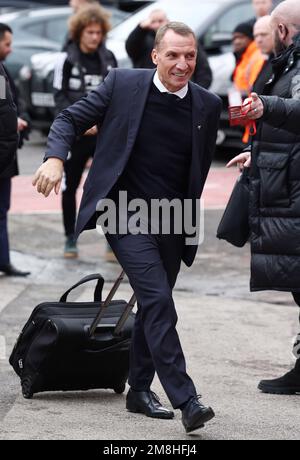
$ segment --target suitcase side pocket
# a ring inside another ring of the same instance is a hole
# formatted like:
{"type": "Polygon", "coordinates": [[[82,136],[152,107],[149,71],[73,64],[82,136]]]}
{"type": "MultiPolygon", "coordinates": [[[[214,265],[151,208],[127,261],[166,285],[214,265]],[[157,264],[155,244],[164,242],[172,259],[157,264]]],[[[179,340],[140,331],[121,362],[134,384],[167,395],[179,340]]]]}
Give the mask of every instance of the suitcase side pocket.
{"type": "Polygon", "coordinates": [[[47,364],[48,359],[51,355],[51,353],[56,345],[58,336],[57,332],[57,328],[55,324],[52,320],[48,319],[35,337],[27,351],[27,355],[24,363],[23,364],[23,369],[21,383],[23,392],[23,396],[27,398],[32,396],[36,392],[41,391],[43,387],[43,371],[47,364]]]}
{"type": "Polygon", "coordinates": [[[31,344],[32,339],[34,335],[37,330],[37,323],[33,320],[26,324],[24,328],[19,335],[9,358],[9,362],[19,377],[23,371],[26,354],[28,349],[31,344]]]}

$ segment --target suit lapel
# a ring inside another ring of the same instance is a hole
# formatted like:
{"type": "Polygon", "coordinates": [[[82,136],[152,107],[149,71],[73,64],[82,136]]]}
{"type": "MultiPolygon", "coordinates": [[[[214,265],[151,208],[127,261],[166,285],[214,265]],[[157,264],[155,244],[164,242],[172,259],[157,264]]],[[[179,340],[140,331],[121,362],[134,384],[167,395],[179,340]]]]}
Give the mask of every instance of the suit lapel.
{"type": "Polygon", "coordinates": [[[193,198],[199,198],[198,193],[199,188],[200,190],[201,167],[204,154],[204,134],[205,108],[200,94],[199,93],[198,88],[191,84],[188,84],[191,92],[192,104],[192,158],[189,178],[188,197],[193,198]]]}
{"type": "MultiPolygon", "coordinates": [[[[192,158],[189,178],[188,197],[195,197],[199,198],[197,191],[201,189],[201,168],[204,155],[204,134],[203,129],[206,113],[204,105],[198,88],[194,84],[189,84],[189,88],[191,92],[192,104],[192,158]]],[[[144,72],[131,92],[131,99],[129,109],[128,133],[126,149],[126,155],[130,155],[135,142],[142,119],[147,99],[154,74],[156,70],[152,72],[144,72]]]]}
{"type": "Polygon", "coordinates": [[[126,150],[126,154],[130,154],[135,142],[137,135],[142,119],[148,95],[155,71],[154,69],[153,72],[143,72],[142,77],[138,81],[136,85],[131,92],[130,101],[129,112],[128,133],[126,150]]]}

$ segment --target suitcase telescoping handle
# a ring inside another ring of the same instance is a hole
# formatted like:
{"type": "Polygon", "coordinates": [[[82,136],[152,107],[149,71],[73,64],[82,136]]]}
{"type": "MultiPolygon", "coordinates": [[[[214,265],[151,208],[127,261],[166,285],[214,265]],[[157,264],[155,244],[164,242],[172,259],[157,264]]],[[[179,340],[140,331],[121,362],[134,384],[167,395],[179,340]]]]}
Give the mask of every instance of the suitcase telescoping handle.
{"type": "Polygon", "coordinates": [[[127,305],[116,326],[114,330],[114,335],[119,335],[124,325],[133,309],[136,302],[136,298],[135,294],[133,294],[127,305]]]}
{"type": "MultiPolygon", "coordinates": [[[[89,332],[90,337],[93,336],[99,323],[103,317],[106,310],[113,298],[124,278],[125,273],[123,269],[121,273],[115,282],[112,288],[101,307],[99,312],[90,327],[89,332]]],[[[115,328],[114,333],[115,335],[119,334],[134,306],[136,301],[135,295],[133,295],[127,305],[115,328]]]]}

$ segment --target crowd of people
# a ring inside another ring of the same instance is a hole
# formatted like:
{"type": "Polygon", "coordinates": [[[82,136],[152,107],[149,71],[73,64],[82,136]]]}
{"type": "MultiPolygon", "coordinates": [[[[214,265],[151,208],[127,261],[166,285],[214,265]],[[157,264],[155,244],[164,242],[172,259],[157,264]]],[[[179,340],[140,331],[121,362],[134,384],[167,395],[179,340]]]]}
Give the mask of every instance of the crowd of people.
{"type": "MultiPolygon", "coordinates": [[[[94,2],[71,0],[71,4],[76,10],[71,18],[63,55],[56,67],[54,81],[57,116],[49,133],[45,161],[34,176],[33,185],[47,198],[53,189],[58,194],[62,183],[62,205],[66,242],[64,253],[66,257],[77,257],[76,239],[83,230],[95,227],[98,216],[98,202],[107,197],[117,203],[119,193],[125,190],[131,200],[143,198],[147,202],[156,199],[180,200],[191,199],[195,207],[201,195],[212,160],[222,106],[220,98],[208,91],[213,76],[203,48],[188,25],[169,20],[164,11],[155,10],[134,29],[127,39],[126,48],[135,69],[118,69],[115,55],[105,47],[105,38],[110,26],[105,10],[94,2]],[[77,219],[75,197],[86,163],[93,157],[77,219]],[[79,3],[93,3],[84,7],[79,3]]],[[[300,307],[300,259],[299,246],[300,198],[300,129],[300,10],[298,0],[285,0],[274,8],[271,0],[252,0],[256,18],[237,24],[232,34],[233,51],[236,62],[231,85],[244,108],[248,103],[247,119],[257,123],[257,133],[251,140],[246,129],[244,136],[245,150],[227,164],[250,168],[250,196],[249,219],[251,231],[251,291],[274,290],[291,292],[296,303],[300,307]]],[[[182,422],[187,433],[200,428],[215,416],[212,408],[204,406],[186,369],[185,359],[176,329],[177,318],[172,292],[182,262],[191,267],[197,250],[197,244],[187,245],[185,235],[169,234],[120,234],[118,224],[116,234],[106,232],[107,243],[127,275],[137,297],[138,306],[131,348],[129,383],[126,406],[130,412],[141,412],[150,417],[170,419],[175,414],[162,406],[150,387],[156,371],[173,408],[182,410],[182,422]]],[[[1,65],[0,74],[5,79],[7,98],[0,101],[1,120],[10,117],[10,131],[0,138],[0,164],[3,171],[0,177],[0,271],[7,275],[27,276],[10,265],[8,249],[7,221],[12,173],[5,169],[15,155],[18,141],[17,135],[27,131],[29,121],[23,113],[5,68],[1,65]]],[[[300,357],[291,371],[278,379],[260,381],[260,391],[276,394],[294,394],[300,391],[300,357]]],[[[11,30],[0,24],[0,58],[2,62],[10,51],[11,30]]]]}

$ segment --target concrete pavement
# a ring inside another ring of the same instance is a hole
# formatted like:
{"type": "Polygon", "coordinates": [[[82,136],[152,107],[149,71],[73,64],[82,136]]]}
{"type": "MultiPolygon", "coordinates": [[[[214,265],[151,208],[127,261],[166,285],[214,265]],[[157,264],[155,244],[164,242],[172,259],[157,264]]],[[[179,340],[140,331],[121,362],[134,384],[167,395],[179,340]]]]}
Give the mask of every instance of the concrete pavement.
{"type": "MultiPolygon", "coordinates": [[[[57,300],[66,288],[85,274],[101,271],[107,280],[112,281],[120,270],[116,265],[103,263],[105,248],[104,239],[93,233],[84,235],[80,245],[81,257],[79,261],[64,261],[61,257],[62,240],[59,216],[46,215],[42,218],[35,216],[12,217],[13,239],[19,249],[13,253],[13,260],[19,266],[32,269],[32,275],[26,280],[0,279],[1,303],[1,315],[0,336],[5,338],[6,356],[0,357],[1,405],[0,439],[119,439],[123,440],[144,439],[150,440],[247,439],[300,439],[299,397],[262,395],[256,388],[259,379],[273,377],[282,374],[292,362],[292,339],[297,333],[297,311],[287,294],[265,293],[252,295],[247,292],[248,278],[248,249],[237,250],[217,241],[207,238],[192,269],[184,268],[178,280],[175,296],[179,317],[178,327],[190,372],[205,402],[212,405],[216,412],[216,418],[203,429],[190,436],[186,436],[181,425],[179,410],[173,421],[159,421],[128,413],[124,409],[125,395],[119,396],[110,391],[96,391],[69,393],[48,393],[35,395],[32,400],[23,400],[18,379],[7,361],[14,342],[21,328],[35,305],[46,300],[57,300]],[[94,253],[97,246],[100,254],[94,253]]],[[[93,288],[87,286],[74,294],[73,298],[91,300],[93,288]]],[[[216,211],[209,211],[206,217],[207,227],[214,224],[220,216],[216,211]]],[[[153,388],[161,397],[164,404],[169,404],[157,379],[153,388]]],[[[129,298],[131,292],[128,284],[124,283],[118,297],[129,298]]]]}

